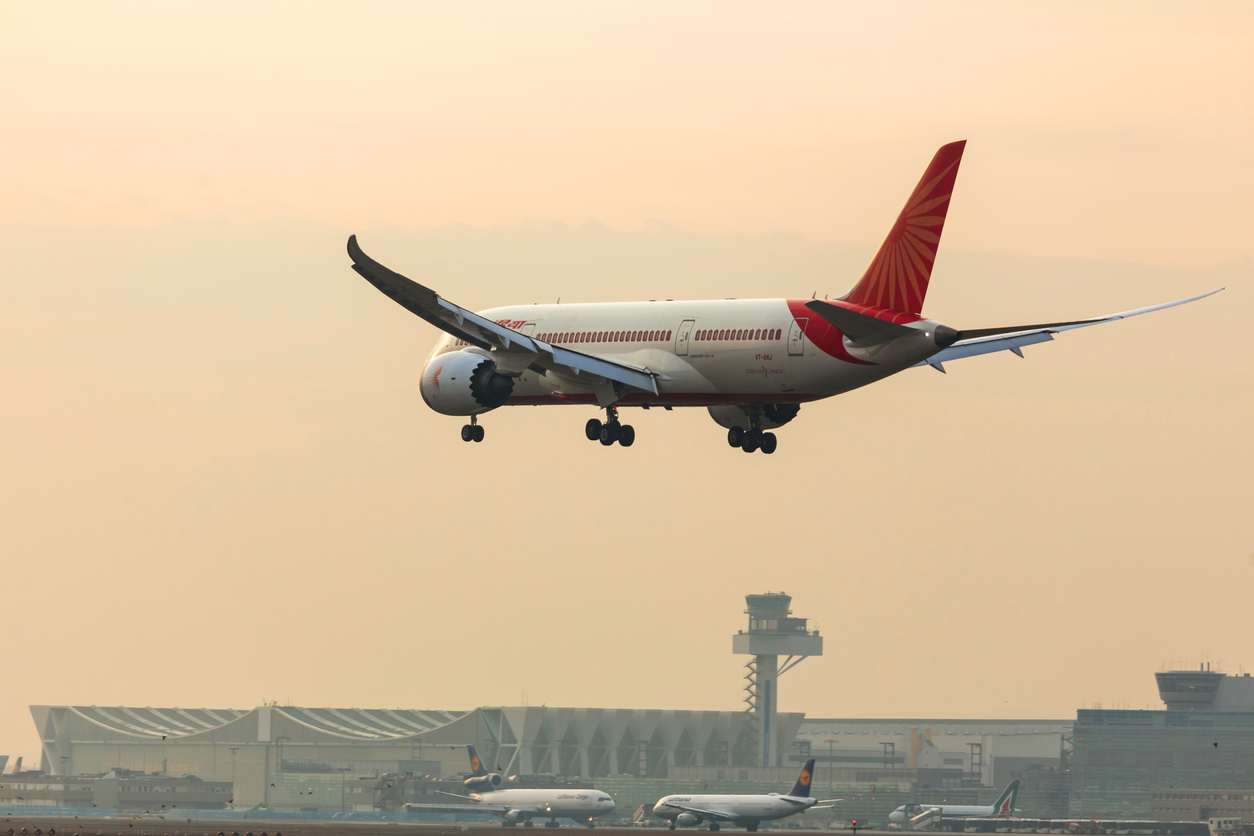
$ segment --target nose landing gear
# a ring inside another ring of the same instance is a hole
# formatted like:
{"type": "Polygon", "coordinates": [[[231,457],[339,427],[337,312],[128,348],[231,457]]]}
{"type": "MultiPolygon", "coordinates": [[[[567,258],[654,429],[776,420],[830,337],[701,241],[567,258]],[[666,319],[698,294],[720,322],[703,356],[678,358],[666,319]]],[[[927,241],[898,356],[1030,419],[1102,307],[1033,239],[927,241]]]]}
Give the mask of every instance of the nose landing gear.
{"type": "Polygon", "coordinates": [[[611,406],[606,408],[607,414],[607,419],[604,423],[597,418],[589,419],[585,427],[585,435],[590,440],[599,440],[603,446],[611,446],[616,442],[625,447],[630,447],[634,442],[635,434],[632,426],[620,423],[616,406],[611,406]]]}
{"type": "Polygon", "coordinates": [[[477,416],[472,415],[470,424],[463,426],[461,430],[461,437],[464,442],[483,442],[485,435],[484,427],[477,425],[477,416]]]}

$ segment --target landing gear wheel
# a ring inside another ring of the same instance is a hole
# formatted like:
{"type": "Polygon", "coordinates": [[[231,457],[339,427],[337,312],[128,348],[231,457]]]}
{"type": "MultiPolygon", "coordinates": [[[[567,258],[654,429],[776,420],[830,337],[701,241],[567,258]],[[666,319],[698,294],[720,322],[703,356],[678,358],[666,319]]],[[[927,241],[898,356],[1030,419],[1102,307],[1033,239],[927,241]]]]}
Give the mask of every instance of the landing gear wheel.
{"type": "Polygon", "coordinates": [[[709,826],[709,831],[714,832],[718,832],[720,829],[720,825],[717,823],[711,823],[709,826]]]}
{"type": "Polygon", "coordinates": [[[767,432],[762,434],[760,449],[765,454],[772,454],[777,448],[777,441],[776,437],[773,433],[767,432]]]}
{"type": "Polygon", "coordinates": [[[742,450],[747,453],[755,452],[759,447],[761,443],[761,433],[757,431],[749,431],[744,437],[741,446],[742,450]]]}
{"type": "Polygon", "coordinates": [[[732,427],[728,432],[727,441],[732,448],[741,447],[745,437],[745,433],[743,429],[739,427],[732,427]]]}
{"type": "Polygon", "coordinates": [[[461,439],[465,442],[471,442],[474,438],[476,427],[468,424],[462,427],[461,432],[461,439]]]}
{"type": "Polygon", "coordinates": [[[605,424],[601,429],[599,436],[600,442],[603,446],[612,446],[618,438],[618,427],[613,424],[605,424]]]}
{"type": "Polygon", "coordinates": [[[602,423],[599,419],[593,418],[587,421],[585,428],[585,433],[588,440],[595,441],[599,439],[602,428],[602,423]]]}
{"type": "Polygon", "coordinates": [[[622,447],[629,447],[634,443],[635,435],[634,428],[630,425],[622,425],[619,436],[619,442],[622,447]]]}
{"type": "Polygon", "coordinates": [[[528,820],[524,821],[523,826],[528,828],[533,827],[533,823],[530,819],[526,819],[528,820]]]}
{"type": "Polygon", "coordinates": [[[745,826],[748,832],[756,832],[758,829],[758,822],[753,822],[745,826]]]}
{"type": "Polygon", "coordinates": [[[483,441],[485,436],[485,429],[481,426],[476,425],[472,427],[472,440],[477,443],[483,441]]]}

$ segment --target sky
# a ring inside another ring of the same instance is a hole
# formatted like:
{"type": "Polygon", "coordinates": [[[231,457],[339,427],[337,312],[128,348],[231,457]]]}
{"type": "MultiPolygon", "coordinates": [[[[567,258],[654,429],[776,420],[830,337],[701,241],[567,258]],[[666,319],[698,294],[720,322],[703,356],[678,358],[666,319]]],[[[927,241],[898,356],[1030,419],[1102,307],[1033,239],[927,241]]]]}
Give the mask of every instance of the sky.
{"type": "Polygon", "coordinates": [[[260,703],[462,709],[493,703],[738,710],[743,660],[729,652],[749,592],[786,590],[825,635],[825,653],[784,677],[779,707],[813,716],[1066,718],[1085,705],[1158,707],[1152,674],[1166,662],[1210,660],[1235,672],[1254,667],[1240,619],[1253,592],[1254,353],[1246,336],[1254,293],[1254,9],[1240,3],[649,3],[219,4],[8,5],[0,15],[0,598],[10,630],[0,662],[0,752],[38,759],[29,704],[251,707],[260,703]],[[632,414],[637,444],[608,450],[582,439],[588,408],[516,408],[485,415],[486,443],[463,445],[459,421],[424,408],[418,374],[437,333],[350,272],[343,242],[354,231],[371,255],[470,309],[529,302],[843,294],[855,281],[939,144],[969,140],[924,313],[961,329],[1100,315],[1227,287],[1198,304],[1062,336],[1053,344],[902,374],[870,388],[804,407],[771,457],[741,455],[702,409],[632,414]]]}

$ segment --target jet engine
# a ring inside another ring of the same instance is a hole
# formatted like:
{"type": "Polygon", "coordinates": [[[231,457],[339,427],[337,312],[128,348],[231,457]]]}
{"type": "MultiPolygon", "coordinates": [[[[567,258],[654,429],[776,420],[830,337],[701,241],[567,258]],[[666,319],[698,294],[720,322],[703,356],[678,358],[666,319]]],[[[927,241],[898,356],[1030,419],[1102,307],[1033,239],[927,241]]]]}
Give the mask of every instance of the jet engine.
{"type": "Polygon", "coordinates": [[[508,824],[517,824],[526,822],[528,818],[527,814],[523,811],[519,810],[510,810],[503,815],[503,820],[508,824]]]}
{"type": "Polygon", "coordinates": [[[472,415],[482,413],[505,404],[511,395],[514,383],[511,377],[498,373],[496,363],[489,357],[477,351],[462,350],[443,354],[432,359],[423,371],[420,389],[423,399],[434,411],[447,415],[472,415]]]}
{"type": "Polygon", "coordinates": [[[489,791],[499,788],[504,782],[503,776],[499,773],[488,773],[490,774],[468,778],[464,782],[464,786],[473,791],[489,791]]]}
{"type": "Polygon", "coordinates": [[[699,824],[701,820],[700,817],[690,812],[684,812],[675,819],[675,825],[685,827],[695,826],[699,824]]]}
{"type": "MultiPolygon", "coordinates": [[[[776,429],[790,421],[799,413],[800,404],[764,404],[761,408],[761,429],[766,430],[776,429]]],[[[741,407],[729,404],[708,407],[708,411],[715,422],[727,429],[738,427],[747,430],[751,425],[749,415],[741,407]]]]}

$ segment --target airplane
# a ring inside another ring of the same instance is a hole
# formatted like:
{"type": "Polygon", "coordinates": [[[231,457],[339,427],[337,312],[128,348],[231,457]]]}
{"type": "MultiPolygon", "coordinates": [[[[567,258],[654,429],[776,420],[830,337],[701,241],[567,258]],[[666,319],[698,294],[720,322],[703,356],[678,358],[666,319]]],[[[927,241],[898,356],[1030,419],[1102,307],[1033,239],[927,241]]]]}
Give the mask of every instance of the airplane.
{"type": "Polygon", "coordinates": [[[889,814],[889,821],[900,825],[910,822],[926,814],[931,813],[930,819],[961,818],[1006,818],[1016,812],[1015,803],[1020,785],[1020,779],[1013,779],[993,805],[932,805],[910,804],[900,806],[889,814]]]}
{"type": "Polygon", "coordinates": [[[757,831],[760,821],[781,819],[806,810],[821,809],[818,805],[831,803],[827,801],[821,802],[809,796],[815,758],[807,760],[794,784],[787,794],[772,793],[767,795],[693,795],[679,794],[666,796],[657,802],[652,811],[655,816],[671,821],[670,828],[694,826],[707,822],[709,831],[719,831],[724,823],[742,827],[751,832],[757,831]]]}
{"type": "MultiPolygon", "coordinates": [[[[615,809],[615,801],[605,792],[587,789],[500,789],[504,781],[503,775],[487,771],[474,745],[469,745],[468,749],[471,771],[463,784],[470,790],[469,803],[449,804],[424,804],[406,803],[406,811],[462,814],[470,812],[490,814],[501,818],[503,826],[510,827],[520,824],[531,828],[533,819],[548,819],[548,827],[556,827],[561,818],[570,818],[589,827],[593,827],[593,821],[610,813],[615,809]]],[[[442,793],[460,798],[467,798],[455,793],[442,793]]]]}
{"type": "Polygon", "coordinates": [[[605,411],[605,421],[593,417],[584,425],[587,440],[630,448],[636,438],[634,428],[620,419],[621,407],[702,407],[726,430],[730,447],[772,454],[778,446],[774,430],[794,420],[803,404],[848,392],[911,368],[928,366],[944,373],[947,361],[1007,350],[1023,358],[1023,347],[1053,340],[1056,333],[1114,321],[1195,301],[1216,292],[1095,318],[1005,327],[957,329],[922,316],[923,306],[966,140],[943,145],[936,153],[866,271],[848,294],[837,299],[744,299],[517,305],[472,312],[371,259],[351,235],[347,247],[353,270],[406,309],[445,332],[424,364],[419,391],[429,408],[444,415],[470,417],[460,432],[463,441],[482,442],[485,433],[478,416],[506,405],[593,405],[605,411]]]}

